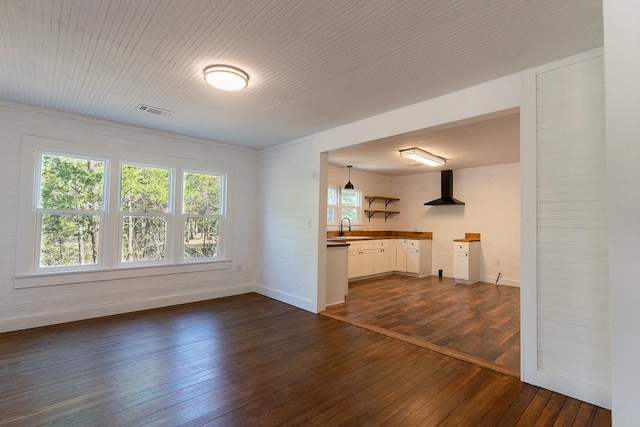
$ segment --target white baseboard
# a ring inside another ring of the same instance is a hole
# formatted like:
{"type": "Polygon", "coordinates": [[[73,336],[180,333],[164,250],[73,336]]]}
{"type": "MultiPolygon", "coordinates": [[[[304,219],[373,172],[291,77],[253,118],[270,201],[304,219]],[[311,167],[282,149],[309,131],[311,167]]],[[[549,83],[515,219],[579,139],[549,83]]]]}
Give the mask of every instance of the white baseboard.
{"type": "Polygon", "coordinates": [[[253,292],[255,286],[251,283],[246,283],[229,287],[200,292],[167,296],[151,299],[131,301],[120,303],[49,313],[0,320],[0,333],[69,322],[125,313],[189,303],[253,292]]]}
{"type": "Polygon", "coordinates": [[[313,304],[311,300],[301,298],[297,296],[275,289],[256,284],[254,287],[255,292],[273,299],[316,314],[317,311],[313,304]]]}

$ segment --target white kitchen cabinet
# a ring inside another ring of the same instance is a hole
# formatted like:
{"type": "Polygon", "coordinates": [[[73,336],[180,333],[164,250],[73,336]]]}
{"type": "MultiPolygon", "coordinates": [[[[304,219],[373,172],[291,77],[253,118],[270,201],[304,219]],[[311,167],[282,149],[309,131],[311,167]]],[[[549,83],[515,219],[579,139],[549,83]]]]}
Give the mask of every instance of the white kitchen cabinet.
{"type": "Polygon", "coordinates": [[[360,255],[361,253],[361,249],[360,242],[349,242],[348,261],[348,277],[351,278],[360,276],[361,266],[361,259],[360,255]]]}
{"type": "Polygon", "coordinates": [[[344,246],[333,246],[327,248],[326,292],[325,305],[327,306],[345,302],[345,297],[348,293],[348,247],[344,246]]]}
{"type": "Polygon", "coordinates": [[[399,242],[395,239],[388,239],[389,245],[389,267],[388,271],[396,271],[397,269],[397,242],[399,242]]]}
{"type": "Polygon", "coordinates": [[[352,278],[374,274],[374,246],[373,241],[362,241],[358,242],[350,242],[349,253],[348,277],[352,278]]]}
{"type": "Polygon", "coordinates": [[[405,272],[407,271],[407,240],[396,240],[396,271],[405,272]]]}
{"type": "Polygon", "coordinates": [[[480,279],[480,241],[454,241],[454,278],[456,283],[470,284],[478,282],[480,279]]]}
{"type": "Polygon", "coordinates": [[[420,271],[419,257],[420,253],[419,254],[419,249],[415,248],[408,248],[406,258],[406,271],[413,273],[419,273],[420,271]]]}
{"type": "Polygon", "coordinates": [[[382,240],[377,240],[373,241],[374,245],[374,261],[373,259],[374,272],[375,274],[389,272],[390,270],[390,262],[389,239],[382,240]]]}
{"type": "Polygon", "coordinates": [[[417,274],[420,277],[431,275],[432,253],[432,241],[429,239],[422,240],[402,239],[398,239],[396,250],[396,266],[395,271],[411,273],[417,274]]]}
{"type": "Polygon", "coordinates": [[[378,239],[372,240],[351,241],[349,251],[348,278],[354,278],[396,271],[410,273],[423,277],[431,274],[431,240],[393,239],[378,239]]]}

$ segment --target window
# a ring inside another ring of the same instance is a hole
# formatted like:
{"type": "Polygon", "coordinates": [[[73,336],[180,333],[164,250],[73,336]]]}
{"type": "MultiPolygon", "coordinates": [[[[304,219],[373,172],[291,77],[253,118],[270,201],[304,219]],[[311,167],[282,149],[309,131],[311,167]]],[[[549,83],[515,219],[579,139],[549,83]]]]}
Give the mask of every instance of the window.
{"type": "Polygon", "coordinates": [[[348,218],[354,224],[360,222],[361,202],[361,191],[356,189],[340,189],[336,187],[328,187],[327,204],[327,224],[338,225],[343,218],[348,218]]]}
{"type": "Polygon", "coordinates": [[[123,164],[120,173],[120,211],[121,245],[121,262],[160,261],[166,259],[167,231],[170,209],[170,170],[165,168],[127,164],[123,164]]]}
{"type": "Polygon", "coordinates": [[[45,153],[40,155],[38,169],[40,175],[37,207],[36,211],[38,235],[38,268],[69,267],[100,264],[100,253],[99,246],[101,239],[102,224],[104,224],[104,177],[105,161],[100,159],[75,157],[45,153]]]}
{"type": "Polygon", "coordinates": [[[351,223],[360,223],[359,218],[361,194],[360,190],[350,189],[343,189],[341,192],[341,215],[340,219],[345,218],[345,217],[350,219],[351,223]]]}
{"type": "Polygon", "coordinates": [[[16,244],[16,288],[96,281],[109,277],[114,278],[226,269],[231,267],[225,247],[228,172],[225,166],[201,161],[143,153],[119,151],[117,156],[108,154],[100,147],[30,136],[24,136],[23,140],[21,181],[26,189],[30,187],[35,191],[23,191],[20,195],[18,235],[23,236],[16,244]],[[125,273],[121,270],[141,267],[154,267],[125,273]]]}
{"type": "Polygon", "coordinates": [[[183,181],[182,229],[184,242],[183,259],[192,259],[214,257],[218,255],[218,243],[220,235],[221,211],[221,192],[223,177],[219,175],[208,174],[193,172],[184,172],[183,181]]]}
{"type": "Polygon", "coordinates": [[[338,204],[339,206],[338,199],[339,189],[336,187],[328,187],[327,206],[327,224],[338,224],[338,204]]]}

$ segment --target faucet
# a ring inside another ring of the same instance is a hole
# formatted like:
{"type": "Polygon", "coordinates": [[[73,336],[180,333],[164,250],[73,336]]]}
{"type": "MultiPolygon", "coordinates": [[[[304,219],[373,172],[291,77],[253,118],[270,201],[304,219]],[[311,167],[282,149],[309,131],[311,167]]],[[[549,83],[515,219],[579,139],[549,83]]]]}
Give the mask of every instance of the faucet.
{"type": "Polygon", "coordinates": [[[346,220],[349,222],[348,227],[348,231],[351,232],[351,220],[347,217],[343,217],[340,223],[340,230],[339,234],[340,236],[344,236],[343,227],[344,220],[346,220]]]}

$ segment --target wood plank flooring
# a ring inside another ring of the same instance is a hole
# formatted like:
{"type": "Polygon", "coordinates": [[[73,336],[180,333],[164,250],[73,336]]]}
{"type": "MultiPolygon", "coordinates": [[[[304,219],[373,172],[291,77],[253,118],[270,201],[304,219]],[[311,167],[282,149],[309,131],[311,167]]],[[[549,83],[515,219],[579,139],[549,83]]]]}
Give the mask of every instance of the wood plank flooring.
{"type": "Polygon", "coordinates": [[[328,307],[322,314],[399,339],[518,377],[520,376],[520,288],[481,283],[466,285],[456,284],[453,279],[434,276],[420,278],[398,275],[390,275],[353,282],[349,286],[349,294],[345,303],[328,307]]]}
{"type": "Polygon", "coordinates": [[[0,426],[193,426],[197,425],[244,426],[306,425],[311,426],[390,426],[421,425],[480,426],[551,425],[602,426],[611,424],[610,411],[522,383],[518,379],[326,317],[315,315],[256,294],[249,294],[216,300],[16,332],[0,334],[0,426]]]}

